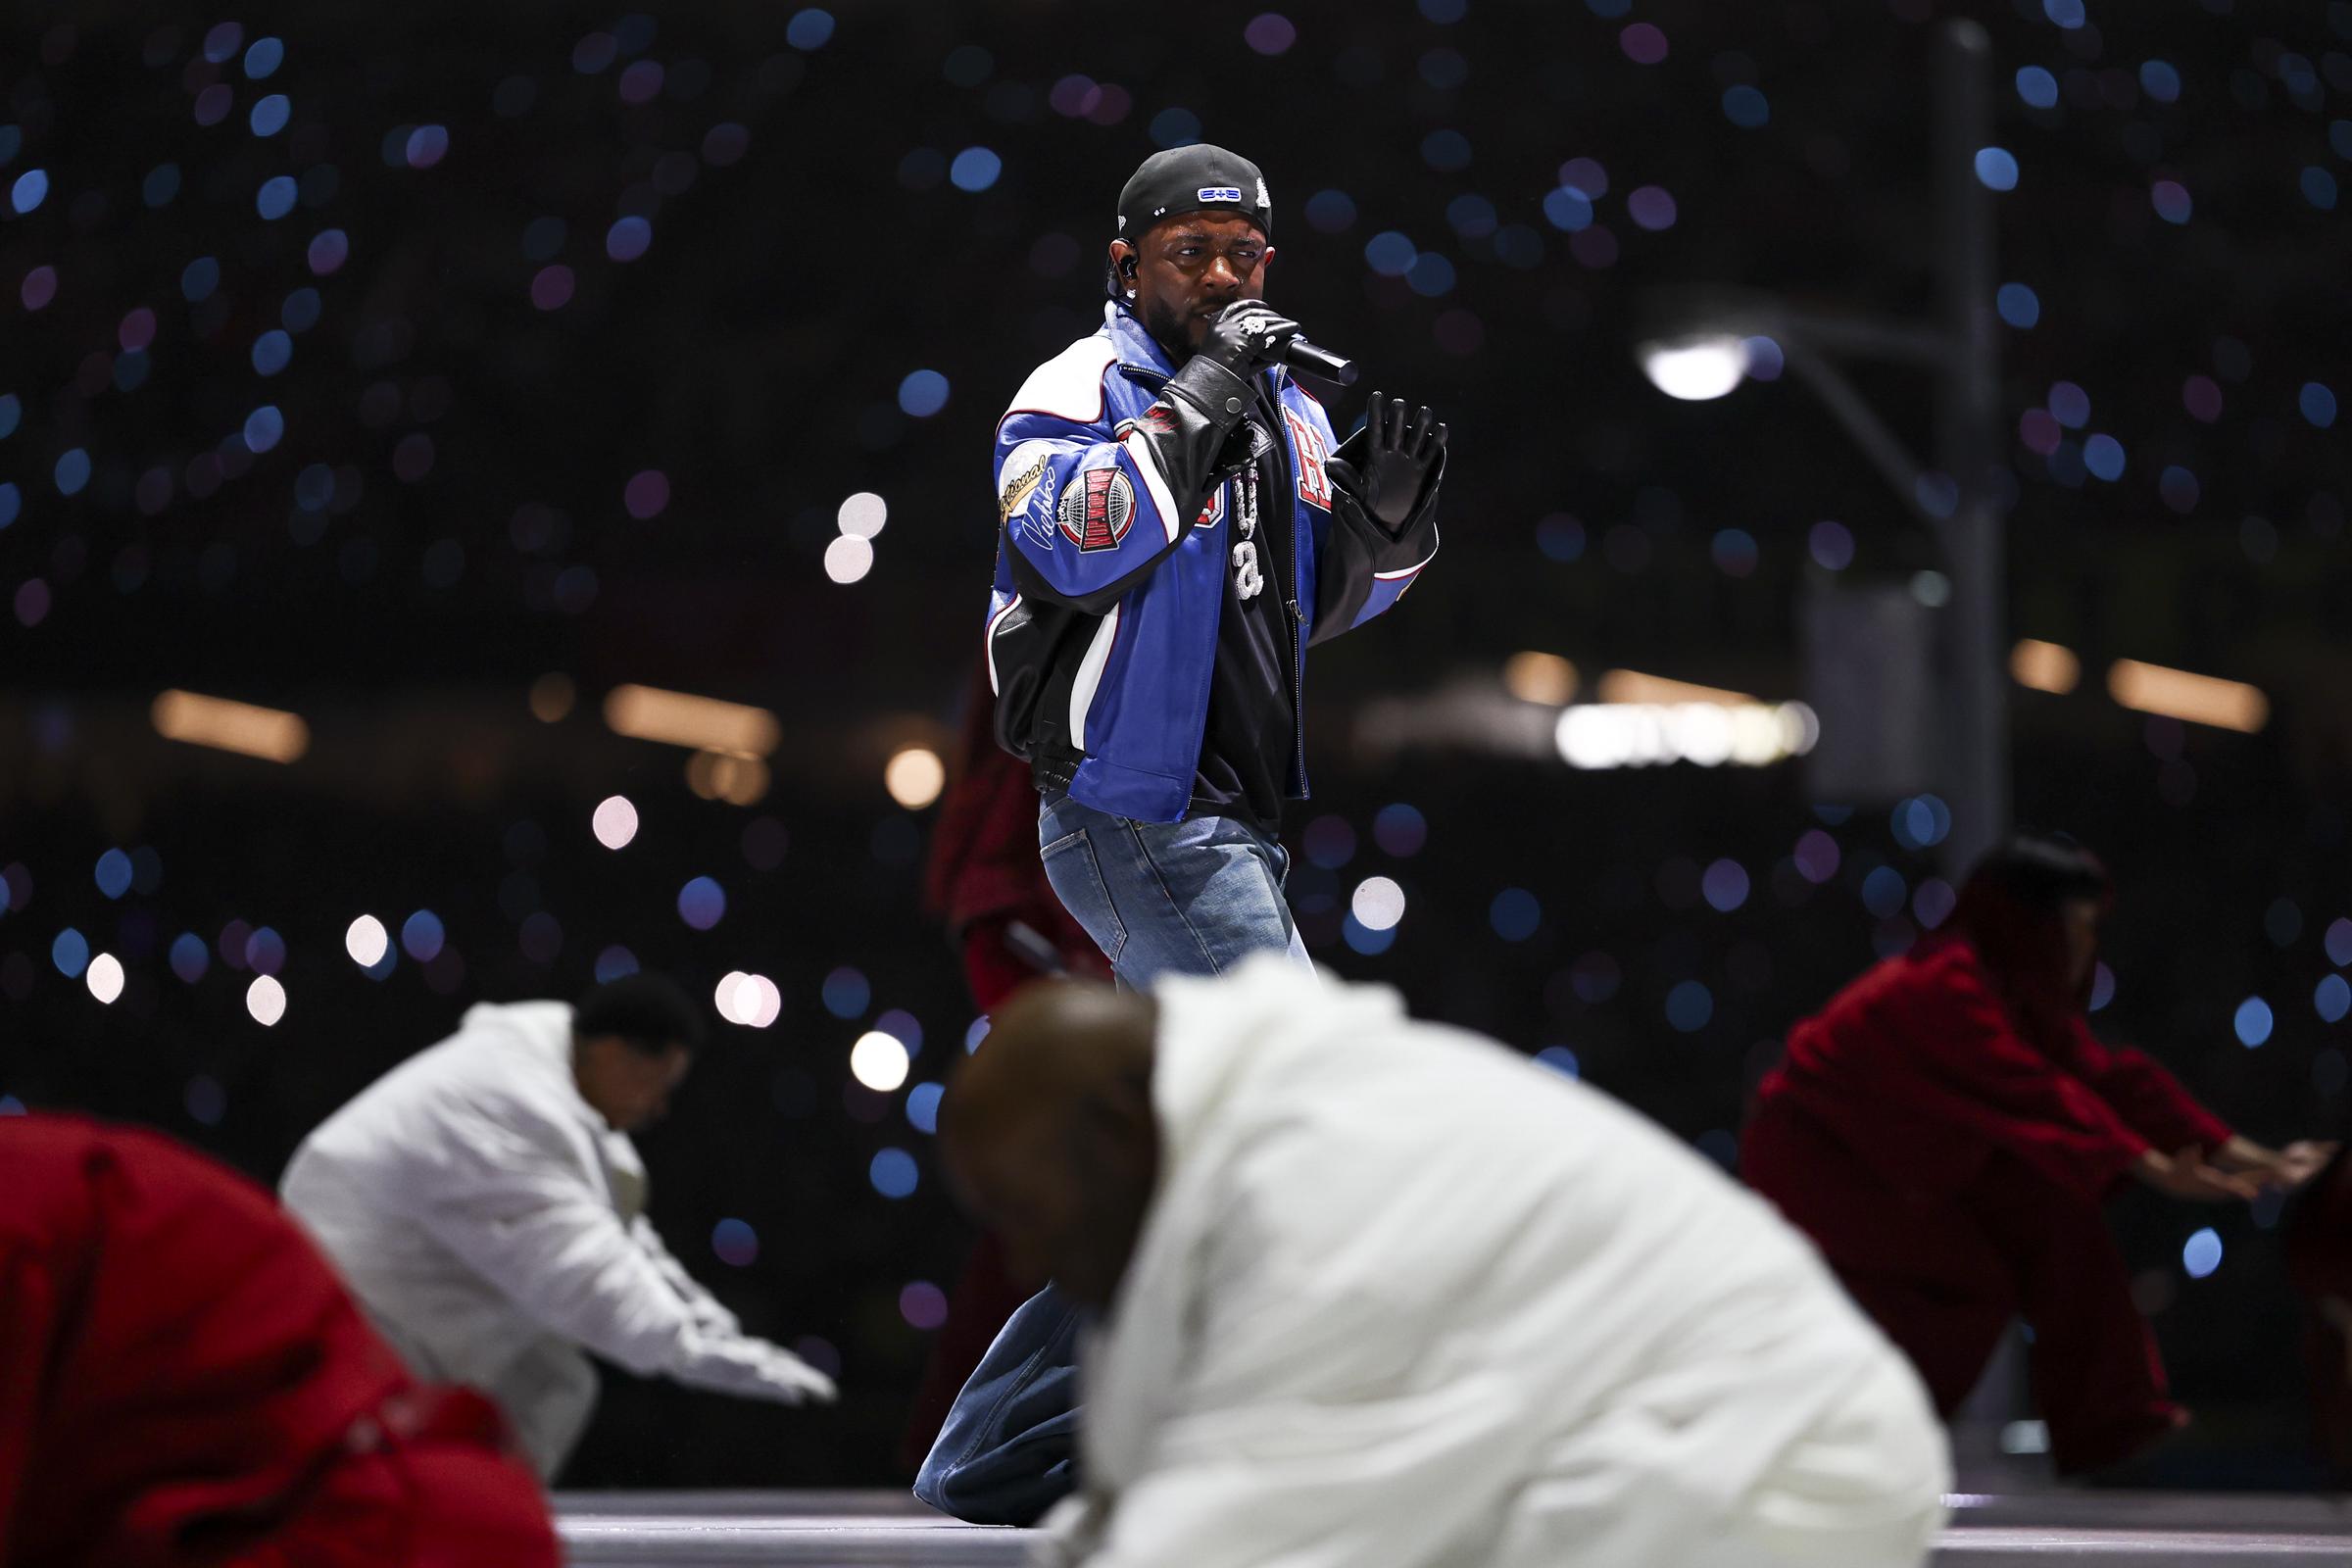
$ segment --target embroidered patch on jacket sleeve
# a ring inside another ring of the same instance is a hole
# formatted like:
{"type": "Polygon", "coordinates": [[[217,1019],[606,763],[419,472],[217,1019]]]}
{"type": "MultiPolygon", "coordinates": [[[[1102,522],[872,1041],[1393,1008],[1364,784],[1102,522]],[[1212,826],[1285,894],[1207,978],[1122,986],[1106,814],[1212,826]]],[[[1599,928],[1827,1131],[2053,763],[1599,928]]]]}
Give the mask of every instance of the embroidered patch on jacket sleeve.
{"type": "Polygon", "coordinates": [[[1065,486],[1059,499],[1057,516],[1061,532],[1084,553],[1116,548],[1129,530],[1134,517],[1134,491],[1126,475],[1116,467],[1087,469],[1065,486]]]}
{"type": "Polygon", "coordinates": [[[1332,490],[1325,465],[1329,453],[1322,435],[1310,421],[1295,411],[1284,409],[1284,416],[1293,435],[1298,461],[1298,493],[1303,501],[1328,513],[1332,506],[1332,490]]]}

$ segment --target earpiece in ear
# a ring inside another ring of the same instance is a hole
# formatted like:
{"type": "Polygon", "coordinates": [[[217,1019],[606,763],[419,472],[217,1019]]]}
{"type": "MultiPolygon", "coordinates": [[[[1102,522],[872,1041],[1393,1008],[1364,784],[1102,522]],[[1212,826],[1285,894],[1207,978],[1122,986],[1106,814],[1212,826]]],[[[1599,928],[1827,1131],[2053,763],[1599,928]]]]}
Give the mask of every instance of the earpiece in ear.
{"type": "Polygon", "coordinates": [[[1139,270],[1139,265],[1137,259],[1131,256],[1121,260],[1120,270],[1123,275],[1131,279],[1137,276],[1139,270]]]}

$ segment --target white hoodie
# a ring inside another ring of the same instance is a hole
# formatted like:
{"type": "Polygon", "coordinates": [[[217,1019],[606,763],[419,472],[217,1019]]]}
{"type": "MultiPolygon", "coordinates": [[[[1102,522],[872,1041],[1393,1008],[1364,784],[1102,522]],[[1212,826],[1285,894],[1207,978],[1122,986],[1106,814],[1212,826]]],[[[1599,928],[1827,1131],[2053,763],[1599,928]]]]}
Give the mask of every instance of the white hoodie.
{"type": "Polygon", "coordinates": [[[1280,961],[1255,961],[1226,980],[1163,980],[1153,1095],[1163,1136],[1163,1177],[1114,1309],[1083,1357],[1085,1494],[1049,1522],[1059,1539],[1045,1554],[1102,1568],[1219,1568],[1279,1561],[1286,1568],[1515,1568],[1797,1562],[1884,1567],[1921,1561],[1940,1516],[1949,1456],[1925,1396],[1906,1363],[1846,1299],[1808,1245],[1768,1207],[1631,1110],[1478,1037],[1410,1020],[1388,989],[1319,985],[1280,961]]]}
{"type": "Polygon", "coordinates": [[[503,1405],[544,1476],[553,1474],[583,1429],[595,1398],[595,1378],[578,1346],[641,1375],[660,1375],[721,1392],[787,1401],[833,1396],[828,1379],[779,1348],[742,1333],[736,1319],[669,1254],[644,1215],[645,1168],[630,1139],[610,1128],[580,1095],[571,1068],[571,1007],[548,1002],[472,1006],[455,1035],[404,1062],[328,1118],[299,1148],[280,1185],[286,1204],[319,1243],[370,1317],[422,1379],[475,1386],[503,1405]]]}

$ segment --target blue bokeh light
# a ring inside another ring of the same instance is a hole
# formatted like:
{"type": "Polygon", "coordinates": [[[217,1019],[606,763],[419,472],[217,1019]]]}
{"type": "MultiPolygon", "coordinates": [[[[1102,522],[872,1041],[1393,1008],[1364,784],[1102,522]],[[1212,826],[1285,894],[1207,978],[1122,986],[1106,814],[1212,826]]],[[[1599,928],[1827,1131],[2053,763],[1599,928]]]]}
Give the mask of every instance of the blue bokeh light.
{"type": "Polygon", "coordinates": [[[2352,984],[2341,975],[2329,974],[2322,979],[2315,988],[2314,999],[2315,1010],[2324,1021],[2333,1023],[2341,1021],[2352,1009],[2352,984]]]}
{"type": "Polygon", "coordinates": [[[861,1017],[870,1005],[871,988],[865,976],[856,968],[840,965],[827,974],[820,988],[820,1001],[828,1013],[839,1019],[852,1020],[861,1017]]]}
{"type": "Polygon", "coordinates": [[[403,924],[401,932],[401,947],[412,958],[419,962],[429,962],[443,951],[446,935],[443,921],[430,909],[417,909],[403,924]]]}
{"type": "Polygon", "coordinates": [[[786,25],[786,41],[792,48],[804,52],[811,52],[824,46],[834,34],[836,24],[834,17],[824,9],[810,8],[797,12],[786,25]]]}
{"type": "Polygon", "coordinates": [[[264,377],[272,376],[285,369],[291,359],[293,346],[290,334],[281,328],[273,328],[257,338],[251,350],[251,360],[254,369],[264,377]]]}
{"type": "Polygon", "coordinates": [[[759,1239],[755,1228],[743,1219],[721,1218],[714,1226],[711,1237],[711,1249],[716,1258],[732,1267],[748,1267],[756,1261],[760,1250],[759,1239]]]}
{"type": "Polygon", "coordinates": [[[913,1155],[904,1149],[889,1147],[876,1152],[869,1165],[869,1180],[876,1192],[889,1199],[901,1200],[913,1195],[919,1184],[919,1166],[913,1155]]]}
{"type": "Polygon", "coordinates": [[[676,906],[680,918],[694,930],[709,930],[715,926],[725,915],[727,902],[724,890],[713,878],[706,875],[692,878],[681,889],[677,897],[676,906]]]}
{"type": "Polygon", "coordinates": [[[2192,1279],[2205,1279],[2220,1267],[2224,1254],[2224,1246],[2217,1232],[2210,1226],[2194,1232],[2184,1243],[2181,1253],[2183,1271],[2192,1279]]]}
{"type": "Polygon", "coordinates": [[[910,372],[901,380],[897,395],[899,406],[908,416],[919,418],[928,417],[943,410],[950,397],[950,382],[945,375],[933,369],[921,368],[910,372]]]}
{"type": "Polygon", "coordinates": [[[1760,128],[1770,122],[1770,102],[1761,90],[1751,85],[1740,84],[1727,88],[1722,97],[1722,110],[1728,120],[1737,126],[1747,129],[1760,128]]]}
{"type": "Polygon", "coordinates": [[[985,191],[996,184],[1003,171],[1003,161],[997,153],[986,147],[974,146],[959,152],[950,166],[949,178],[956,188],[970,193],[985,191]]]}
{"type": "Polygon", "coordinates": [[[97,860],[94,870],[94,881],[101,892],[108,900],[119,900],[130,889],[133,877],[133,868],[131,858],[120,848],[110,848],[97,860]]]}
{"type": "Polygon", "coordinates": [[[1670,1025],[1680,1033],[1693,1033],[1703,1028],[1711,1020],[1714,1010],[1714,998],[1708,987],[1696,980],[1686,980],[1671,988],[1665,1003],[1665,1015],[1670,1025]]]}
{"type": "Polygon", "coordinates": [[[60,931],[52,943],[51,959],[58,970],[68,978],[78,978],[87,966],[91,954],[87,939],[75,928],[69,926],[60,931]]]}
{"type": "Polygon", "coordinates": [[[2259,1048],[2271,1039],[2275,1023],[2273,1011],[2268,1003],[2260,997],[2249,997],[2238,1005],[2233,1016],[2233,1030],[2238,1041],[2249,1050],[2259,1048]]]}
{"type": "Polygon", "coordinates": [[[1520,888],[1506,888],[1492,901],[1489,914],[1490,924],[1497,936],[1509,943],[1523,943],[1535,934],[1542,922],[1542,905],[1531,891],[1520,888]]]}

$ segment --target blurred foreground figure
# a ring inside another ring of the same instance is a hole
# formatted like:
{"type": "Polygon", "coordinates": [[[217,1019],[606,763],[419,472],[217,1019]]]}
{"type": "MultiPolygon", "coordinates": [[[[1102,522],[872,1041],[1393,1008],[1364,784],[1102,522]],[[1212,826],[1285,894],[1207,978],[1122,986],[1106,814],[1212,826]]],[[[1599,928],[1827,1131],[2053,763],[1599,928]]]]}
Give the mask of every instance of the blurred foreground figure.
{"type": "Polygon", "coordinates": [[[670,982],[640,974],[595,988],[575,1007],[555,1002],[474,1005],[457,1034],[403,1063],[327,1119],[299,1148],[281,1183],[286,1204],[311,1230],[377,1326],[422,1377],[480,1388],[506,1410],[542,1476],[553,1477],[583,1432],[596,1401],[597,1378],[581,1347],[643,1376],[663,1375],[693,1387],[791,1403],[835,1396],[830,1379],[782,1348],[753,1336],[671,1256],[645,1216],[647,1178],[629,1134],[662,1115],[701,1037],[701,1017],[670,982]]]}
{"type": "Polygon", "coordinates": [[[315,1248],[263,1189],[159,1136],[72,1118],[34,1115],[0,1122],[0,1564],[60,1568],[555,1568],[561,1557],[536,1479],[507,1448],[504,1423],[489,1402],[469,1392],[419,1387],[365,1321],[315,1248]]]}
{"type": "Polygon", "coordinates": [[[1153,1000],[1090,984],[1036,986],[1014,1000],[950,1089],[940,1126],[947,1168],[973,1210],[1002,1234],[1014,1263],[1090,1311],[1079,1493],[1049,1518],[1054,1555],[1100,1568],[1281,1562],[1289,1568],[1380,1568],[1446,1564],[1703,1568],[1918,1564],[1939,1520],[1949,1459],[1917,1378],[1845,1298],[1803,1240],[1705,1163],[1613,1102],[1476,1037],[1409,1020],[1386,989],[1322,985],[1272,956],[1220,980],[1163,979],[1153,1000]]]}
{"type": "Polygon", "coordinates": [[[2170,1399],[2153,1337],[2132,1301],[2127,1268],[2099,1204],[2128,1176],[2184,1200],[2229,1201],[2305,1180],[2327,1152],[2303,1144],[2280,1154],[2236,1135],[2144,1054],[2099,1043],[2082,1017],[2095,968],[2097,926],[2112,898],[2105,868],[2086,850],[2051,840],[2018,839],[1977,867],[1944,930],[1869,971],[1790,1034],[1785,1063],[1765,1078],[1742,1147],[1742,1174],[1817,1243],[1849,1291],[1914,1361],[1946,1417],[1971,1391],[2013,1316],[2032,1325],[2034,1382],[2059,1474],[2078,1474],[2123,1460],[2186,1421],[2170,1399]]]}

